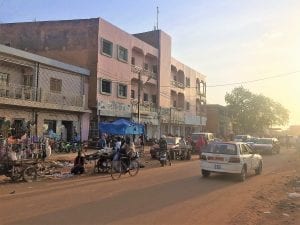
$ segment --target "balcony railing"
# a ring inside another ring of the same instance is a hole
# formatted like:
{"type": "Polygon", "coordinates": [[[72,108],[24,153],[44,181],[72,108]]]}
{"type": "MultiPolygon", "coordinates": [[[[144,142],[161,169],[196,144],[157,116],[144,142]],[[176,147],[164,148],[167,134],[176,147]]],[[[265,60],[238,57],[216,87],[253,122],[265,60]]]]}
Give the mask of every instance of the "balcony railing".
{"type": "Polygon", "coordinates": [[[171,80],[171,85],[172,85],[179,88],[184,89],[185,87],[184,83],[179,82],[174,80],[171,80]]]}
{"type": "MultiPolygon", "coordinates": [[[[157,112],[157,106],[154,104],[150,102],[141,102],[140,105],[140,113],[144,113],[148,114],[149,113],[153,113],[157,112]]],[[[132,99],[131,103],[132,105],[132,113],[138,113],[138,108],[137,101],[136,99],[132,99]]]]}
{"type": "Polygon", "coordinates": [[[82,107],[84,106],[84,96],[80,95],[76,96],[77,95],[70,95],[59,93],[48,92],[44,91],[40,88],[37,88],[28,86],[8,84],[0,84],[0,98],[4,98],[13,99],[23,100],[33,102],[48,103],[52,104],[69,106],[82,107]]]}
{"type": "Polygon", "coordinates": [[[131,65],[131,72],[136,73],[134,74],[138,74],[140,72],[142,73],[140,74],[148,77],[152,77],[150,78],[157,80],[157,73],[151,72],[153,71],[145,70],[144,69],[140,67],[135,65],[131,65]]]}
{"type": "Polygon", "coordinates": [[[34,101],[37,91],[37,89],[32,87],[26,86],[17,85],[7,84],[0,84],[0,97],[15,99],[19,99],[23,100],[34,101]]]}

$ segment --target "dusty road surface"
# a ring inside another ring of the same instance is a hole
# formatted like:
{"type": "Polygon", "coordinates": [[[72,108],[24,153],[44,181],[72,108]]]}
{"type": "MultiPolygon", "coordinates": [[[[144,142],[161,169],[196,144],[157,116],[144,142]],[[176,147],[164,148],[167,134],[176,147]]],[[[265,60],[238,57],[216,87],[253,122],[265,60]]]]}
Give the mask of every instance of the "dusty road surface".
{"type": "Polygon", "coordinates": [[[109,176],[87,176],[58,181],[10,184],[0,185],[0,224],[36,225],[59,224],[69,224],[73,225],[82,224],[165,224],[242,225],[255,225],[259,224],[276,225],[283,224],[300,225],[300,203],[299,198],[288,198],[287,193],[296,191],[300,192],[298,187],[300,176],[299,170],[300,164],[300,154],[292,150],[283,150],[280,155],[264,156],[264,167],[262,175],[256,176],[253,171],[242,184],[235,177],[227,175],[213,175],[207,179],[201,178],[198,160],[175,164],[170,167],[147,169],[142,169],[137,176],[131,178],[126,175],[119,180],[113,182],[109,176]]]}

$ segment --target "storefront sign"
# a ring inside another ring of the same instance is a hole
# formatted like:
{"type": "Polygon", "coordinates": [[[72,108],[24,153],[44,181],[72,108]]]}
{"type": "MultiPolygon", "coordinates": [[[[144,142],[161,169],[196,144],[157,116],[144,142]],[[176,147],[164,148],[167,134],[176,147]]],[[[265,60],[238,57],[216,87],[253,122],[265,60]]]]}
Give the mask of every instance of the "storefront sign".
{"type": "Polygon", "coordinates": [[[101,115],[105,116],[122,117],[131,117],[131,106],[130,104],[126,104],[114,101],[99,101],[98,104],[98,112],[100,113],[100,117],[101,115]]]}

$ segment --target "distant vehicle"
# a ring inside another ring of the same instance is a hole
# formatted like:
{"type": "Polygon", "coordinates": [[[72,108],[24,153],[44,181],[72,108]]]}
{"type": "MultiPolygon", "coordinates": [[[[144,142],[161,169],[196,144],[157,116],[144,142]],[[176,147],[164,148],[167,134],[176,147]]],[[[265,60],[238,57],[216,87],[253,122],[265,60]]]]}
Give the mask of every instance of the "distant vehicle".
{"type": "Polygon", "coordinates": [[[214,141],[215,139],[214,135],[213,133],[203,132],[196,132],[191,134],[191,143],[193,152],[197,151],[196,150],[196,144],[200,136],[203,136],[204,138],[207,142],[207,144],[208,144],[214,141]]]}
{"type": "Polygon", "coordinates": [[[256,175],[261,174],[262,170],[263,162],[262,156],[258,154],[254,154],[251,147],[248,144],[240,142],[213,142],[207,146],[204,150],[201,155],[200,162],[201,172],[203,177],[205,178],[209,176],[211,172],[219,173],[223,173],[238,174],[241,181],[245,181],[247,173],[251,170],[255,170],[256,175]]]}
{"type": "MultiPolygon", "coordinates": [[[[172,159],[180,158],[181,159],[188,159],[188,161],[191,157],[191,145],[190,145],[185,141],[181,140],[181,138],[179,137],[166,137],[167,144],[167,148],[170,153],[172,159]]],[[[152,158],[159,158],[159,145],[160,144],[156,143],[150,148],[150,153],[152,158]]]]}
{"type": "Polygon", "coordinates": [[[250,145],[252,148],[253,146],[257,141],[259,138],[255,137],[251,137],[250,139],[245,142],[250,145]]]}
{"type": "Polygon", "coordinates": [[[280,144],[278,140],[279,139],[273,138],[259,138],[256,142],[256,143],[252,145],[253,148],[255,152],[262,154],[276,154],[280,153],[280,144]]]}
{"type": "Polygon", "coordinates": [[[207,140],[208,144],[209,143],[213,141],[214,141],[215,138],[213,133],[201,132],[197,132],[199,133],[192,133],[191,138],[193,142],[197,142],[197,141],[201,135],[202,136],[207,140]]]}
{"type": "Polygon", "coordinates": [[[236,142],[248,142],[252,137],[249,135],[237,135],[235,136],[233,141],[236,142]]]}

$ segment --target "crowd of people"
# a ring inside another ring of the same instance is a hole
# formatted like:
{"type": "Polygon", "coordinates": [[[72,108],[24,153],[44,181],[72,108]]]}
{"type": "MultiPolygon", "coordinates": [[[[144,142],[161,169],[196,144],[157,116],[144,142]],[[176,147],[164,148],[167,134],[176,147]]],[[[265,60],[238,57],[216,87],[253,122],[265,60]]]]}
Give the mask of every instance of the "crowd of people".
{"type": "MultiPolygon", "coordinates": [[[[143,140],[143,136],[139,136],[137,139],[136,144],[133,142],[134,137],[126,136],[125,137],[121,136],[110,136],[103,134],[99,139],[97,144],[97,148],[100,149],[104,149],[108,148],[112,149],[112,156],[111,156],[113,161],[116,161],[120,159],[121,155],[125,155],[129,157],[130,157],[134,154],[136,154],[136,145],[142,146],[143,147],[144,145],[143,140]]],[[[77,156],[74,160],[74,165],[72,169],[71,168],[71,173],[76,174],[81,174],[85,172],[84,166],[85,162],[85,158],[82,153],[83,152],[79,151],[77,156]]]]}

